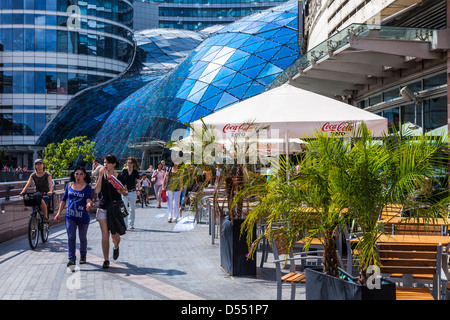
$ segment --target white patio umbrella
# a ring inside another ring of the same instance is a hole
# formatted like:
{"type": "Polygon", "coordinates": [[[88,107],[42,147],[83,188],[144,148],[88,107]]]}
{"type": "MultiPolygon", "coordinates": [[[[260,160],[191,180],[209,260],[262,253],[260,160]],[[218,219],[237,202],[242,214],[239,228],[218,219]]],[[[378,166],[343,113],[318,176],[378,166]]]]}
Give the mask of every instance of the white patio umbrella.
{"type": "MultiPolygon", "coordinates": [[[[387,132],[387,119],[385,118],[331,98],[327,97],[287,84],[281,86],[248,99],[207,116],[202,119],[205,124],[216,129],[223,134],[234,134],[238,135],[248,133],[258,126],[269,126],[269,131],[278,130],[278,138],[284,138],[286,145],[290,138],[311,138],[315,136],[315,131],[334,132],[346,136],[363,121],[377,138],[387,132]]],[[[196,127],[203,125],[200,119],[190,124],[196,127]]]]}

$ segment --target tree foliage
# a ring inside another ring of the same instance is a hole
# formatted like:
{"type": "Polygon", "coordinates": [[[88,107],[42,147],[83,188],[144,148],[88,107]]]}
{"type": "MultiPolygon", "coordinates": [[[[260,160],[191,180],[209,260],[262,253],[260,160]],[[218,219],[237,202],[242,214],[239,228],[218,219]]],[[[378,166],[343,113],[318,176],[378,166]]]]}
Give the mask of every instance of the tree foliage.
{"type": "Polygon", "coordinates": [[[44,161],[46,166],[46,170],[50,172],[54,178],[60,178],[66,175],[65,171],[70,169],[75,165],[77,160],[80,162],[92,162],[95,158],[95,142],[86,139],[86,136],[79,136],[69,139],[65,139],[60,143],[57,144],[53,143],[49,144],[44,150],[44,161]]]}

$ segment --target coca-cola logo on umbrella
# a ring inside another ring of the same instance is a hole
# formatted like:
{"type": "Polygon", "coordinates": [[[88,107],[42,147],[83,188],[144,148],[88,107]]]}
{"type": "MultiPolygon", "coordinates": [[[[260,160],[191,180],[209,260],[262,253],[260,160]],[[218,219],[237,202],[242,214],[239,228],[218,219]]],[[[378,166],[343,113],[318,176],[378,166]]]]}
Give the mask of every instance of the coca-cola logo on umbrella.
{"type": "Polygon", "coordinates": [[[223,132],[226,133],[243,133],[252,131],[254,127],[254,124],[248,123],[244,123],[239,125],[226,124],[223,128],[223,132]]]}
{"type": "Polygon", "coordinates": [[[345,133],[350,132],[352,131],[354,127],[354,124],[355,123],[346,121],[346,122],[337,123],[333,124],[329,122],[325,123],[322,127],[322,131],[325,132],[330,132],[345,133]]]}

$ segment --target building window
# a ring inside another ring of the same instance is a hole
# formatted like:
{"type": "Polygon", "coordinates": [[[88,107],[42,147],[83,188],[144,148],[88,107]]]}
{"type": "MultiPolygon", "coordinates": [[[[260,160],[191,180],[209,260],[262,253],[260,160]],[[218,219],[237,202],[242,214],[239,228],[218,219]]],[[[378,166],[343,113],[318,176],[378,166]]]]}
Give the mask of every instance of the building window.
{"type": "Polygon", "coordinates": [[[447,125],[447,96],[442,96],[444,97],[435,98],[424,101],[424,126],[425,132],[442,126],[447,125]]]}
{"type": "Polygon", "coordinates": [[[400,112],[399,113],[399,108],[391,108],[393,109],[386,110],[383,112],[383,116],[388,119],[388,127],[391,128],[394,126],[395,127],[398,129],[399,120],[399,116],[400,112]]]}
{"type": "Polygon", "coordinates": [[[437,75],[423,80],[423,89],[425,90],[429,89],[443,85],[447,84],[447,80],[446,73],[442,73],[437,75]]]}

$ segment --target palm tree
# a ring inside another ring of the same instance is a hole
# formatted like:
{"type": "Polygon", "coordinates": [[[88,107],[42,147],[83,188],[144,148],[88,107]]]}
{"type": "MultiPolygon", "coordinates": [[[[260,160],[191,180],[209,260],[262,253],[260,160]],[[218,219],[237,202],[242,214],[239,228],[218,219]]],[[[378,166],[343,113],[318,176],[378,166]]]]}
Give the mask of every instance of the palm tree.
{"type": "MultiPolygon", "coordinates": [[[[251,230],[263,219],[268,224],[265,233],[256,239],[252,239],[249,231],[247,239],[251,254],[255,251],[256,245],[263,237],[273,237],[275,233],[281,233],[287,242],[287,247],[292,246],[299,236],[311,240],[318,237],[322,240],[324,250],[323,259],[324,273],[334,276],[338,275],[338,262],[336,250],[336,234],[338,230],[353,221],[364,232],[357,245],[358,257],[357,261],[361,271],[360,276],[361,284],[365,284],[367,267],[371,265],[380,265],[375,243],[384,230],[378,221],[382,208],[391,203],[400,203],[410,207],[416,206],[417,202],[410,202],[428,181],[434,179],[435,168],[440,165],[447,155],[444,149],[446,145],[446,138],[409,137],[400,132],[393,132],[379,141],[374,138],[364,123],[353,135],[351,142],[334,135],[319,133],[312,139],[308,139],[308,147],[305,155],[300,163],[301,169],[299,173],[291,176],[289,180],[280,175],[271,181],[242,191],[242,195],[259,194],[261,198],[260,204],[249,213],[242,229],[251,230]]],[[[420,212],[421,216],[432,219],[442,215],[442,210],[449,201],[447,195],[433,204],[427,203],[428,208],[420,212]]],[[[426,197],[421,200],[420,207],[427,201],[426,197]]]]}

